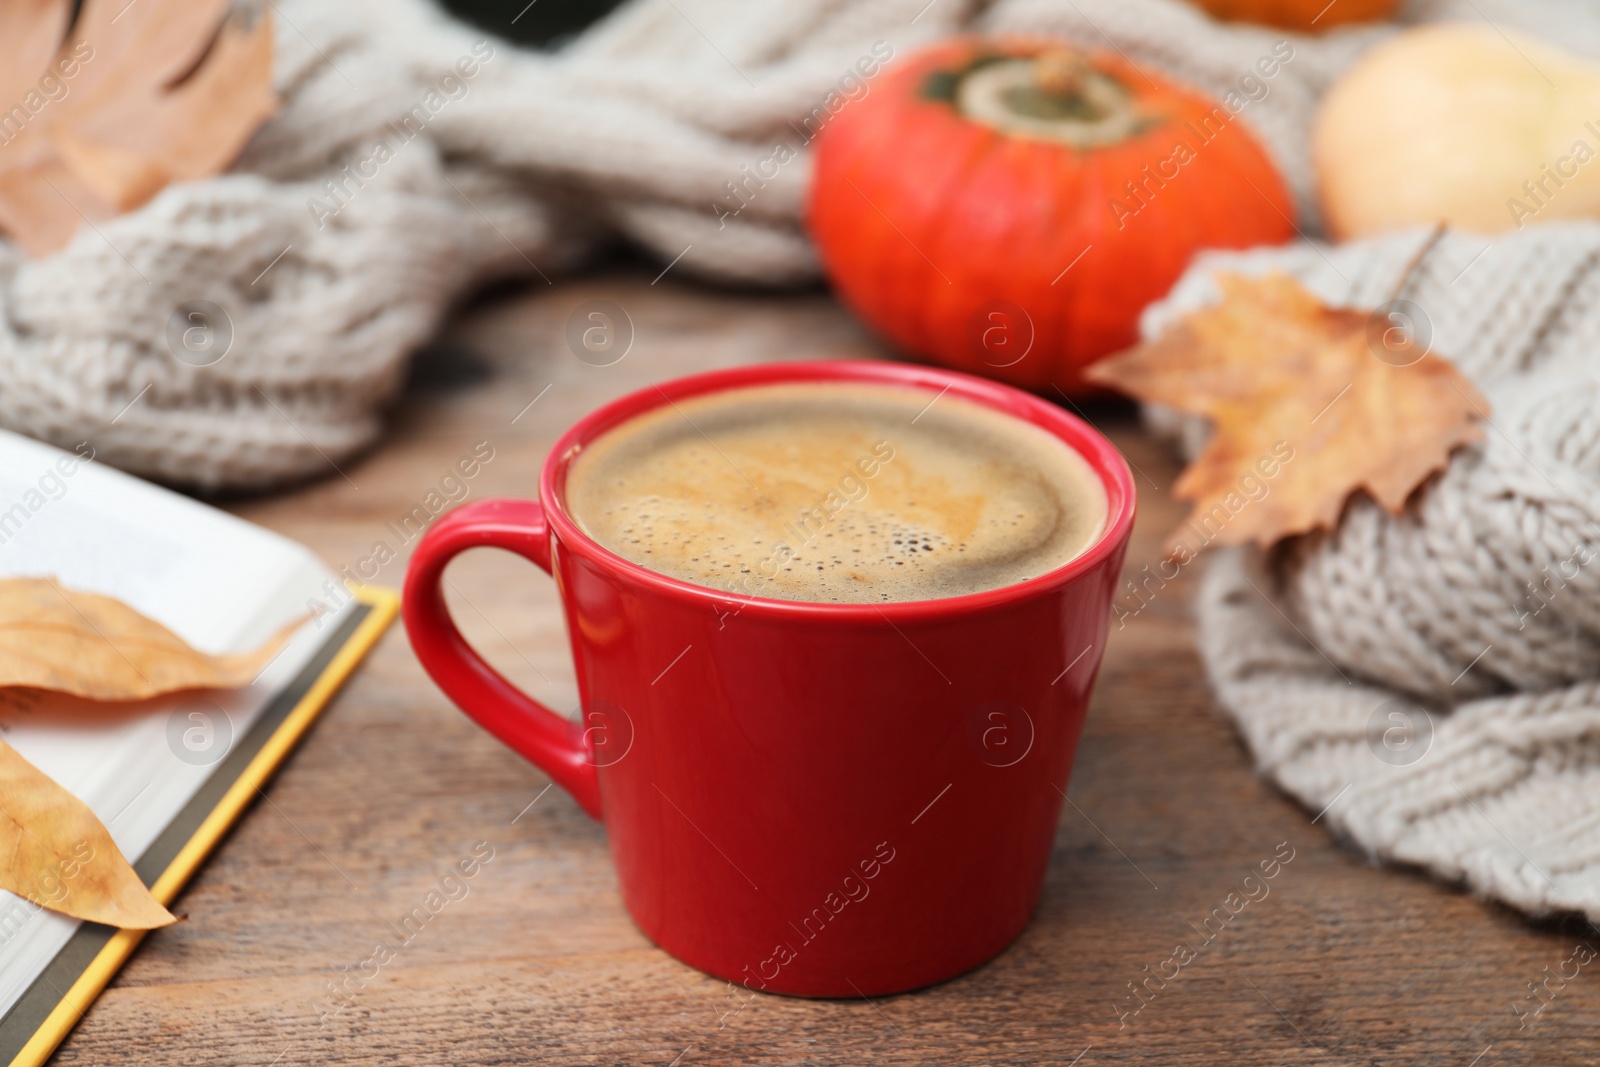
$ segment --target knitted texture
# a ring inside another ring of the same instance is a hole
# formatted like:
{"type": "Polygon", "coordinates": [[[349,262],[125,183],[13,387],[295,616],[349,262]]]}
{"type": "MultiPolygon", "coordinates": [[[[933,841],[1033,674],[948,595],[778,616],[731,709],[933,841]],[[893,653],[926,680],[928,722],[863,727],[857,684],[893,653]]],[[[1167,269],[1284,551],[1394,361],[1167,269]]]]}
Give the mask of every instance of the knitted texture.
{"type": "MultiPolygon", "coordinates": [[[[382,409],[404,381],[405,361],[462,293],[494,276],[521,275],[542,283],[599,243],[620,237],[641,245],[681,272],[733,283],[787,284],[814,280],[818,265],[798,221],[809,173],[808,143],[831,109],[863,90],[855,67],[880,41],[898,55],[955,31],[1055,33],[1187,80],[1217,96],[1241,92],[1243,120],[1257,132],[1287,176],[1311,233],[1316,230],[1306,136],[1317,96],[1359,52],[1393,28],[1364,27],[1293,40],[1294,58],[1252,90],[1255,63],[1287,34],[1260,27],[1219,24],[1180,0],[634,0],[558,55],[521,52],[447,19],[422,0],[275,0],[276,76],[285,107],[255,138],[232,174],[169,188],[142,209],[80,234],[66,251],[34,263],[0,240],[0,424],[68,447],[89,439],[105,461],[164,480],[203,487],[251,487],[325,474],[380,433],[382,409]],[[730,189],[782,142],[797,155],[742,197],[730,189]]],[[[1595,44],[1595,16],[1552,0],[1424,0],[1406,18],[1479,17],[1554,33],[1574,48],[1595,44]]]]}
{"type": "MultiPolygon", "coordinates": [[[[1492,404],[1484,442],[1463,450],[1395,517],[1362,495],[1351,501],[1336,531],[1294,539],[1274,554],[1238,548],[1213,553],[1199,596],[1200,649],[1221,703],[1231,713],[1264,773],[1373,856],[1420,866],[1534,914],[1571,910],[1600,915],[1600,676],[1600,377],[1600,224],[1536,227],[1495,239],[1450,232],[1421,262],[1404,289],[1431,328],[1433,351],[1454,361],[1492,404]]],[[[1328,303],[1369,309],[1385,301],[1428,235],[1417,231],[1331,249],[1311,246],[1207,256],[1143,320],[1145,336],[1216,298],[1214,271],[1286,269],[1328,303]]]]}

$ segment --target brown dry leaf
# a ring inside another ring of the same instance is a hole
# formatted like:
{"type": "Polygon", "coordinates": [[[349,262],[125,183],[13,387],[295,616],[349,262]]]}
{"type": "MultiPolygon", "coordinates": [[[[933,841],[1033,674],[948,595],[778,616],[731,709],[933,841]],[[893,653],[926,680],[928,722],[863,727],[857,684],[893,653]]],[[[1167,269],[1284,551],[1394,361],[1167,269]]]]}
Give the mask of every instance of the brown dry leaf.
{"type": "Polygon", "coordinates": [[[1168,553],[1180,558],[1212,543],[1269,545],[1284,537],[1336,525],[1347,497],[1363,488],[1392,513],[1398,513],[1413,490],[1432,472],[1444,467],[1453,449],[1483,438],[1476,418],[1488,418],[1488,403],[1451,363],[1434,355],[1403,352],[1400,359],[1369,338],[1373,313],[1326,306],[1291,277],[1280,273],[1258,278],[1219,274],[1222,302],[1184,317],[1155,339],[1092,367],[1087,376],[1137,397],[1211,418],[1211,440],[1175,483],[1174,492],[1194,505],[1185,525],[1169,539],[1168,553]]]}
{"type": "Polygon", "coordinates": [[[295,620],[254,652],[216,656],[196,650],[171,631],[111,597],[65,589],[50,578],[0,578],[0,686],[22,686],[68,693],[94,700],[129,701],[187,689],[240,687],[249,684],[305,619],[295,620]]]}
{"type": "Polygon", "coordinates": [[[0,857],[0,886],[41,906],[75,917],[123,928],[148,929],[167,925],[177,920],[152,896],[92,811],[59,785],[30,764],[6,743],[0,740],[0,857]]]}
{"type": "MultiPolygon", "coordinates": [[[[20,103],[55,56],[67,27],[71,4],[65,0],[8,0],[0,6],[0,50],[7,58],[0,66],[0,100],[8,111],[16,103],[20,103]]],[[[9,127],[0,127],[0,143],[13,134],[9,127]]],[[[0,114],[0,122],[8,117],[0,114]]]]}
{"type": "Polygon", "coordinates": [[[72,0],[4,0],[0,23],[0,111],[0,226],[35,257],[64,248],[83,221],[100,222],[144,203],[171,182],[214,176],[230,164],[279,103],[271,87],[272,20],[258,10],[253,20],[230,10],[232,0],[129,3],[125,0],[85,0],[69,41],[60,40],[72,0]]]}

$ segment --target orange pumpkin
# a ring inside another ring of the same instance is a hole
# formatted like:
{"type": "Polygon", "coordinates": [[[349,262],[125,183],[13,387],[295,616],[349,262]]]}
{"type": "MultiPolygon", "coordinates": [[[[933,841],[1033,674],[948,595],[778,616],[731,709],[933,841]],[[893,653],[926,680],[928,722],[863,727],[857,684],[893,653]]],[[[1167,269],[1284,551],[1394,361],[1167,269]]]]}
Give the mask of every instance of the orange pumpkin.
{"type": "Polygon", "coordinates": [[[1262,23],[1305,33],[1319,32],[1338,25],[1387,19],[1399,7],[1399,0],[1308,0],[1190,0],[1219,19],[1262,23]]]}
{"type": "Polygon", "coordinates": [[[1139,314],[1148,303],[1164,295],[1198,250],[1282,243],[1295,233],[1292,198],[1263,150],[1226,106],[1104,54],[1083,55],[1040,41],[963,39],[919,53],[871,82],[867,94],[842,108],[817,136],[808,221],[824,266],[839,295],[868,323],[911,356],[1033,388],[1092,394],[1079,377],[1087,363],[1135,342],[1139,314]]]}

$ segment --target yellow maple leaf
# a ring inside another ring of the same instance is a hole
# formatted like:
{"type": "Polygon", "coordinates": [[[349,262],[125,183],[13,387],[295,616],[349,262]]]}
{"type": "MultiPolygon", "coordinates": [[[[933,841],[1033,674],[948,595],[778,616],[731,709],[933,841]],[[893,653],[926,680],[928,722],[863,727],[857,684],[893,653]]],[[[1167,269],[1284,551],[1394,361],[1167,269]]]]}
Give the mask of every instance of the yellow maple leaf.
{"type": "Polygon", "coordinates": [[[1414,335],[1392,340],[1397,327],[1362,310],[1328,307],[1288,275],[1277,273],[1258,278],[1223,274],[1216,278],[1223,300],[1174,322],[1159,337],[1091,367],[1087,376],[1145,400],[1210,418],[1213,431],[1208,443],[1175,483],[1174,494],[1194,504],[1184,531],[1169,539],[1168,553],[1177,556],[1211,543],[1269,545],[1284,537],[1335,526],[1350,494],[1363,489],[1392,513],[1398,513],[1417,486],[1447,463],[1452,449],[1481,440],[1489,404],[1451,363],[1427,351],[1414,335]]]}

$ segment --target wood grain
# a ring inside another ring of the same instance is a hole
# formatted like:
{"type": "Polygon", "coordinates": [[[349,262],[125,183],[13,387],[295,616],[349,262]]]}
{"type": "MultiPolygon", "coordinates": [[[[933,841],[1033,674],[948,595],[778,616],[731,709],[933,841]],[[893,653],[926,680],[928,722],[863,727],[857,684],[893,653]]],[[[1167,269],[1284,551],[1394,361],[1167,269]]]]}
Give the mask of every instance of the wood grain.
{"type": "MultiPolygon", "coordinates": [[[[989,966],[933,989],[865,1003],[729,997],[727,987],[654,950],[623,912],[603,832],[541,774],[479,731],[446,701],[419,669],[396,627],[176,906],[190,921],[152,935],[58,1053],[61,1065],[178,1064],[1016,1064],[1035,1063],[1440,1064],[1593,1063],[1600,1054],[1600,966],[1586,967],[1521,1028],[1513,1007],[1536,1008],[1528,988],[1597,934],[1583,923],[1536,923],[1405,870],[1376,867],[1332,838],[1304,811],[1258,779],[1232,728],[1210,700],[1192,642],[1193,573],[1184,573],[1111,637],[1038,915],[1018,941],[989,966]],[[1248,906],[1135,1015],[1128,983],[1144,980],[1245,877],[1284,842],[1295,851],[1263,900],[1248,906]],[[481,841],[494,857],[388,964],[362,967],[377,942],[481,841]]],[[[333,566],[358,566],[381,541],[400,554],[375,579],[398,586],[408,548],[392,528],[481,441],[495,454],[468,486],[472,497],[533,494],[536,465],[559,432],[582,412],[641,385],[701,369],[767,360],[883,355],[825,295],[729,295],[622,274],[517,293],[466,313],[424,357],[381,448],[320,481],[234,510],[311,545],[333,566]],[[622,362],[601,368],[577,360],[565,342],[568,315],[598,298],[625,308],[636,338],[622,362]]],[[[546,577],[510,555],[480,551],[451,567],[449,599],[468,636],[504,671],[548,704],[571,709],[577,701],[555,591],[546,577]]],[[[1143,502],[1128,570],[1144,567],[1182,511],[1167,494],[1177,465],[1123,407],[1089,411],[1136,465],[1143,502]]]]}

